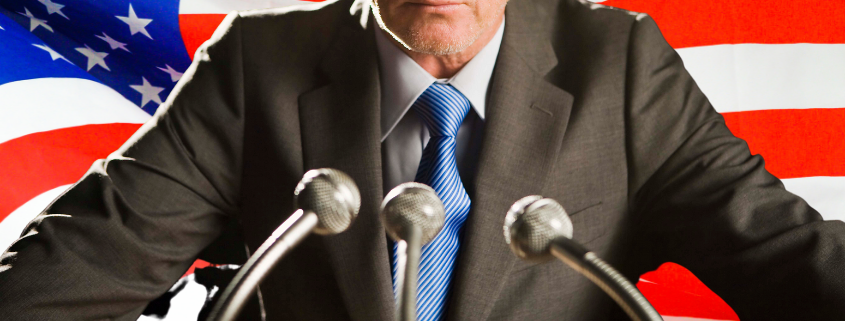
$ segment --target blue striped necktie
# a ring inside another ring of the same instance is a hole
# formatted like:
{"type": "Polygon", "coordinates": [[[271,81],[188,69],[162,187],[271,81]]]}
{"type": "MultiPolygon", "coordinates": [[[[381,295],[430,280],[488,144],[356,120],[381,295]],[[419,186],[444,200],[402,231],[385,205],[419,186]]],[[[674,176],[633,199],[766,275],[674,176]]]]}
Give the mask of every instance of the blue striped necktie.
{"type": "MultiPolygon", "coordinates": [[[[429,243],[422,247],[417,295],[416,310],[417,320],[424,321],[440,320],[444,310],[449,291],[453,270],[459,247],[460,233],[469,212],[471,203],[458,173],[455,154],[456,136],[464,118],[470,109],[470,103],[463,95],[450,85],[434,83],[417,99],[412,108],[420,117],[428,129],[431,137],[423,152],[415,181],[429,185],[434,189],[444,204],[446,212],[445,224],[442,231],[429,243]]],[[[394,246],[392,259],[394,294],[397,286],[396,246],[394,246]]]]}

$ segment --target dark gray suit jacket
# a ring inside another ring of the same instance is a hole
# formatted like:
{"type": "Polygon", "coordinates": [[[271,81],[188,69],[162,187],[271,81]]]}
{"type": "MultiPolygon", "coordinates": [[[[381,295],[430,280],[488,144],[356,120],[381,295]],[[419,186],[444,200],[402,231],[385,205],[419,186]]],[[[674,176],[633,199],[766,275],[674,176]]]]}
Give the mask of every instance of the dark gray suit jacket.
{"type": "MultiPolygon", "coordinates": [[[[474,204],[465,228],[446,316],[448,320],[599,320],[622,317],[614,303],[585,279],[559,263],[531,264],[516,259],[502,239],[504,213],[515,200],[533,193],[559,200],[572,216],[576,239],[620,269],[631,280],[669,260],[687,267],[734,308],[743,320],[835,319],[845,317],[845,223],[825,221],[801,199],[785,191],[780,181],[765,171],[762,157],[750,155],[746,143],[732,135],[683,67],[680,58],[664,40],[651,17],[573,0],[512,0],[506,11],[507,26],[491,84],[485,128],[475,179],[466,183],[474,204]]],[[[253,250],[293,211],[292,191],[306,169],[332,167],[349,173],[361,188],[363,204],[360,216],[348,232],[329,237],[312,236],[282,262],[261,288],[270,319],[301,320],[391,320],[393,304],[386,237],[377,214],[382,195],[378,64],[372,29],[364,30],[348,12],[351,1],[340,1],[315,10],[270,10],[229,15],[153,119],[108,160],[97,162],[82,180],[47,209],[3,257],[0,275],[0,309],[3,319],[28,320],[113,319],[134,320],[149,300],[161,295],[199,255],[214,262],[244,260],[239,234],[253,250]]]]}

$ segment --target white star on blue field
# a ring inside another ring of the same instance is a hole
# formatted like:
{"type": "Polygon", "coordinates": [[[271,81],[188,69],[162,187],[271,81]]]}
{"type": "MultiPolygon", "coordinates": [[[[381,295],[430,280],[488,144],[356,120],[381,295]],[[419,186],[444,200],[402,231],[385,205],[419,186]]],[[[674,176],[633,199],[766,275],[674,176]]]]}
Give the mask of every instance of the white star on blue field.
{"type": "MultiPolygon", "coordinates": [[[[183,42],[179,26],[179,0],[0,0],[0,12],[27,30],[38,39],[30,44],[34,55],[44,55],[44,62],[71,63],[100,82],[112,88],[151,115],[165,99],[191,62],[183,42]]],[[[8,29],[9,19],[2,19],[0,33],[8,29]]],[[[23,53],[9,52],[18,56],[23,53]]]]}

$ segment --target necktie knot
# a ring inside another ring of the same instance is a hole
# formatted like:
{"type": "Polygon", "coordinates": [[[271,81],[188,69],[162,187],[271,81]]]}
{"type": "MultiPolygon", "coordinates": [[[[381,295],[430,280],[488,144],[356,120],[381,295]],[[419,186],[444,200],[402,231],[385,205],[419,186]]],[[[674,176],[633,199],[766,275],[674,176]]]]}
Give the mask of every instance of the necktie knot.
{"type": "Polygon", "coordinates": [[[470,101],[451,85],[445,84],[434,83],[416,100],[412,107],[416,111],[423,121],[428,129],[431,137],[444,136],[456,136],[464,118],[467,114],[470,108],[470,101]]]}

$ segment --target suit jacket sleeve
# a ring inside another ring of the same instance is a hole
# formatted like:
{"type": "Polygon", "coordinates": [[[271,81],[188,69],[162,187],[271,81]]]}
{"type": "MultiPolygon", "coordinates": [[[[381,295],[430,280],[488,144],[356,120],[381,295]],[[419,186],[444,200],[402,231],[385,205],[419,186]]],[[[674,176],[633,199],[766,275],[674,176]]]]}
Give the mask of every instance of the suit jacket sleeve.
{"type": "Polygon", "coordinates": [[[135,320],[148,302],[165,292],[188,268],[201,250],[221,233],[225,220],[238,213],[244,116],[240,34],[238,15],[234,12],[225,19],[212,38],[197,52],[194,62],[156,115],[119,149],[105,160],[97,161],[80,181],[53,203],[27,227],[22,236],[4,253],[0,262],[0,308],[4,319],[23,320],[93,320],[108,319],[135,320]]]}
{"type": "Polygon", "coordinates": [[[745,142],[731,134],[722,118],[712,107],[685,69],[679,56],[665,41],[651,18],[642,15],[633,28],[630,45],[627,88],[627,136],[632,213],[636,222],[636,253],[648,253],[641,258],[651,270],[664,261],[676,262],[688,268],[737,312],[741,320],[814,320],[845,316],[845,224],[840,221],[823,221],[820,215],[802,199],[786,191],[779,180],[765,170],[763,157],[756,155],[752,156],[745,142]]]}

